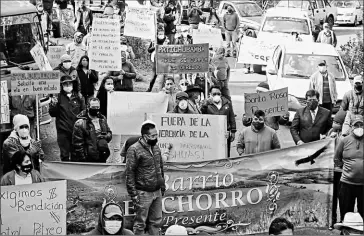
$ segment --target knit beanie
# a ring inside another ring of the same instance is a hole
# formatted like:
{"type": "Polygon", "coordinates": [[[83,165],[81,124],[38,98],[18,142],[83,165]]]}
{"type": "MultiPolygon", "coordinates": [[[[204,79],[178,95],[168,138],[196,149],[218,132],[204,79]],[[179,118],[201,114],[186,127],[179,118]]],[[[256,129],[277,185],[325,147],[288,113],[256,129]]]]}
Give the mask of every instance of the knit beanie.
{"type": "Polygon", "coordinates": [[[256,90],[262,92],[266,92],[270,90],[268,89],[270,89],[268,84],[266,82],[262,82],[257,86],[256,90]]]}
{"type": "Polygon", "coordinates": [[[14,116],[13,120],[14,130],[17,131],[18,131],[20,126],[24,125],[28,125],[30,128],[30,125],[29,120],[27,116],[20,114],[18,114],[14,116]]]}

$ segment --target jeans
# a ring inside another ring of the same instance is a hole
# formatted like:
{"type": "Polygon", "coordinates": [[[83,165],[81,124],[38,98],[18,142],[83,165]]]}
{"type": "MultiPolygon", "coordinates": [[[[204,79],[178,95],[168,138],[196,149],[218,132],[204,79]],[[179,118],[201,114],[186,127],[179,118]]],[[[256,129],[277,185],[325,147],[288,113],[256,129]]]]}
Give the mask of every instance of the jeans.
{"type": "Polygon", "coordinates": [[[363,185],[356,185],[348,184],[340,181],[339,200],[340,212],[341,222],[343,222],[345,214],[348,212],[354,212],[355,200],[357,201],[357,209],[363,219],[363,185]]]}
{"type": "Polygon", "coordinates": [[[60,149],[60,153],[61,161],[70,161],[70,157],[72,152],[72,133],[70,132],[66,132],[61,130],[57,132],[57,139],[58,145],[60,149]]]}
{"type": "Polygon", "coordinates": [[[337,212],[338,200],[340,188],[340,180],[342,173],[343,172],[334,171],[334,175],[333,190],[333,194],[332,211],[332,223],[330,224],[335,225],[333,224],[337,223],[337,212]]]}
{"type": "Polygon", "coordinates": [[[237,38],[238,36],[236,31],[230,31],[226,30],[225,33],[226,40],[227,44],[227,48],[230,48],[231,43],[232,44],[233,50],[235,53],[236,51],[236,44],[237,38]]]}
{"type": "Polygon", "coordinates": [[[139,199],[139,204],[136,205],[135,208],[136,215],[134,219],[134,223],[133,230],[135,235],[141,235],[145,233],[146,229],[149,235],[160,235],[160,229],[162,222],[162,194],[160,189],[154,192],[149,192],[137,190],[137,192],[139,199]]]}

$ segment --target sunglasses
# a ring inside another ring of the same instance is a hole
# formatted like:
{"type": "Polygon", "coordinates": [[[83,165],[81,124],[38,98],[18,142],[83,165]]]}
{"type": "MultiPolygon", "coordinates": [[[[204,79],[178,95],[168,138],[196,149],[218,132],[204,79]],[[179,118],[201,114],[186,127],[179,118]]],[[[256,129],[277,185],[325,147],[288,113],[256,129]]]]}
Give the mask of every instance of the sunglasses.
{"type": "Polygon", "coordinates": [[[19,129],[29,129],[29,126],[27,125],[23,125],[19,126],[19,129]]]}
{"type": "Polygon", "coordinates": [[[251,121],[255,122],[264,123],[264,119],[262,118],[255,118],[257,117],[253,118],[253,120],[251,121]]]}
{"type": "Polygon", "coordinates": [[[221,93],[212,93],[212,96],[221,96],[221,93]]]}

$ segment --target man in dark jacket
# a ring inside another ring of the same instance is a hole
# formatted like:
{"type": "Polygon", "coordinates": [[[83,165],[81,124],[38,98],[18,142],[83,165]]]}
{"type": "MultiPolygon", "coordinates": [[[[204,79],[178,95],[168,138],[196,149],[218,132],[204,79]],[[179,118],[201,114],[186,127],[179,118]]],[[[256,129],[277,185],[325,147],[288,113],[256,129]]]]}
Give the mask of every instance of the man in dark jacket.
{"type": "Polygon", "coordinates": [[[327,132],[331,129],[332,125],[330,111],[318,105],[319,98],[320,94],[315,90],[308,90],[306,93],[307,106],[303,108],[298,109],[292,122],[290,130],[294,142],[298,145],[319,140],[324,137],[325,137],[327,132]]]}
{"type": "Polygon", "coordinates": [[[228,133],[227,138],[228,153],[228,157],[230,157],[230,150],[231,142],[233,142],[235,138],[236,128],[235,114],[234,113],[232,103],[228,100],[222,96],[221,90],[219,86],[212,86],[209,91],[211,97],[204,101],[201,107],[201,110],[202,114],[219,115],[225,115],[227,118],[227,129],[228,133]]]}
{"type": "Polygon", "coordinates": [[[87,233],[87,235],[134,235],[133,232],[125,228],[124,227],[124,213],[121,206],[116,203],[112,202],[111,202],[102,206],[102,208],[99,217],[98,223],[95,229],[87,233]]]}
{"type": "Polygon", "coordinates": [[[74,91],[77,86],[77,82],[73,80],[70,76],[61,76],[61,85],[62,89],[58,96],[58,99],[52,96],[51,102],[49,106],[49,114],[56,119],[57,141],[60,149],[62,161],[69,161],[71,152],[72,144],[72,134],[77,117],[80,112],[85,109],[85,102],[83,97],[78,93],[74,91]]]}
{"type": "Polygon", "coordinates": [[[108,144],[112,138],[112,133],[107,123],[106,119],[100,112],[100,101],[96,98],[90,98],[88,104],[87,110],[81,112],[77,117],[79,119],[75,122],[72,138],[73,150],[72,161],[94,162],[98,162],[105,163],[110,154],[110,149],[109,151],[108,144]]]}
{"type": "Polygon", "coordinates": [[[176,18],[172,13],[172,9],[168,7],[166,7],[165,12],[163,19],[166,24],[165,31],[165,35],[168,37],[170,44],[174,45],[175,44],[175,40],[176,28],[174,21],[176,20],[176,18]]]}
{"type": "Polygon", "coordinates": [[[132,80],[136,78],[136,71],[134,66],[131,62],[127,60],[125,51],[121,51],[122,70],[120,71],[112,71],[108,72],[108,76],[110,76],[115,82],[115,86],[114,90],[117,91],[126,91],[133,92],[133,82],[132,80]]]}
{"type": "Polygon", "coordinates": [[[134,221],[133,231],[137,235],[145,234],[145,230],[150,235],[159,235],[159,231],[162,223],[162,196],[164,195],[165,185],[162,156],[161,151],[157,144],[158,140],[158,134],[155,123],[151,121],[146,121],[142,124],[141,131],[142,137],[133,145],[129,149],[127,153],[126,170],[126,183],[128,192],[133,201],[136,215],[134,221]]]}
{"type": "Polygon", "coordinates": [[[84,35],[88,34],[89,28],[92,24],[93,17],[92,12],[90,9],[85,6],[85,0],[79,0],[78,5],[79,3],[79,7],[77,10],[75,14],[75,30],[80,32],[84,35]]]}

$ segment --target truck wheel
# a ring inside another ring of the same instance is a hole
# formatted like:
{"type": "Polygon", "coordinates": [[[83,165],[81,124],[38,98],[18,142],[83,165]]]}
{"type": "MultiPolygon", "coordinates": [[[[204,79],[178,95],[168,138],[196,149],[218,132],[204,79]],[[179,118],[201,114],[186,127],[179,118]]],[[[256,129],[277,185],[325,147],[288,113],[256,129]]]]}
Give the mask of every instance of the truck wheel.
{"type": "Polygon", "coordinates": [[[332,27],[334,24],[334,18],[331,14],[327,19],[327,23],[332,27]]]}

